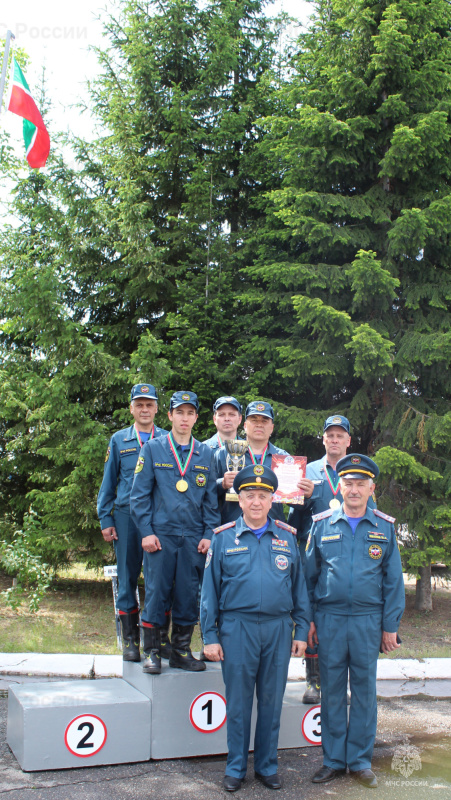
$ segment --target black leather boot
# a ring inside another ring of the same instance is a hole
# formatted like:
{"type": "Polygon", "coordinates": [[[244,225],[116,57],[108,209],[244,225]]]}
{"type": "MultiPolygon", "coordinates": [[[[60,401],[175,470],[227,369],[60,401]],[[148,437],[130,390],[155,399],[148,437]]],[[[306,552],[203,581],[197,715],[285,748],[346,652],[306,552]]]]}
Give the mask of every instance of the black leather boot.
{"type": "Polygon", "coordinates": [[[161,646],[160,628],[143,626],[143,647],[145,660],[143,666],[143,672],[150,674],[161,674],[161,654],[160,650],[161,646]]]}
{"type": "Polygon", "coordinates": [[[320,675],[319,664],[319,660],[317,656],[310,657],[305,657],[306,673],[306,679],[307,687],[303,697],[303,704],[315,704],[320,703],[321,697],[320,675]]]}
{"type": "Polygon", "coordinates": [[[191,652],[190,646],[192,634],[194,629],[194,625],[188,626],[181,626],[173,622],[172,627],[172,650],[169,661],[169,666],[182,669],[189,671],[202,671],[206,669],[205,663],[194,658],[191,652]]]}
{"type": "Polygon", "coordinates": [[[162,626],[160,630],[161,640],[161,657],[164,659],[169,659],[170,657],[172,648],[169,636],[169,630],[171,619],[171,613],[166,613],[164,626],[162,626]]]}
{"type": "Polygon", "coordinates": [[[129,613],[121,613],[120,617],[122,633],[123,657],[123,661],[140,662],[140,653],[139,612],[137,610],[129,613]]]}

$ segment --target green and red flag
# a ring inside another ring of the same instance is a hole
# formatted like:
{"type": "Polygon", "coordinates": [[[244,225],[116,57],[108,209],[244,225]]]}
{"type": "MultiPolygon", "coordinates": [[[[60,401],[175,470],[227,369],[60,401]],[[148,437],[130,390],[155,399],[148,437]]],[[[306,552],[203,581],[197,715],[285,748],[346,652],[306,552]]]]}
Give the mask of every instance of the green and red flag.
{"type": "Polygon", "coordinates": [[[23,118],[23,133],[26,151],[26,157],[30,167],[37,168],[44,167],[50,151],[50,138],[40,113],[32,96],[28,85],[20,67],[13,56],[13,75],[10,98],[6,109],[23,118]]]}

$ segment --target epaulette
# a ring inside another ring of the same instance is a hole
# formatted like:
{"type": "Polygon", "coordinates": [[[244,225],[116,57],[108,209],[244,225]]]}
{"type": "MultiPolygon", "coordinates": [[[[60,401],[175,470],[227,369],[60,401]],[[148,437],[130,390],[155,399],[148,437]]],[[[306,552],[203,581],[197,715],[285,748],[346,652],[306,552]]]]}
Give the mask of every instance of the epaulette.
{"type": "Polygon", "coordinates": [[[275,525],[278,527],[288,531],[294,535],[298,534],[296,528],[282,521],[278,520],[274,520],[275,525]]]}
{"type": "Polygon", "coordinates": [[[316,515],[312,515],[312,521],[315,522],[329,517],[332,515],[333,511],[332,509],[328,509],[316,515]]]}
{"type": "Polygon", "coordinates": [[[232,521],[230,522],[213,529],[213,533],[217,534],[218,533],[224,530],[232,527],[236,525],[236,521],[232,521]]]}
{"type": "Polygon", "coordinates": [[[397,519],[388,515],[375,508],[373,509],[372,509],[375,515],[391,523],[394,523],[397,519]]]}

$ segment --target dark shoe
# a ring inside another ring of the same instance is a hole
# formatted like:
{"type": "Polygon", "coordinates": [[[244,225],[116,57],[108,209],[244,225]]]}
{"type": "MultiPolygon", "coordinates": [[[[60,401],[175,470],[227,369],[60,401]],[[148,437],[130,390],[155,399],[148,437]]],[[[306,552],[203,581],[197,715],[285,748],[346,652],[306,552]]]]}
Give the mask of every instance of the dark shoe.
{"type": "Polygon", "coordinates": [[[240,788],[242,783],[242,779],[236,778],[231,776],[225,775],[223,781],[223,787],[226,791],[231,792],[238,791],[240,788]]]}
{"type": "Polygon", "coordinates": [[[206,669],[205,663],[194,658],[191,651],[190,646],[194,626],[181,626],[173,622],[172,629],[172,649],[169,661],[169,667],[182,669],[188,671],[202,671],[206,669]]]}
{"type": "Polygon", "coordinates": [[[315,773],[312,779],[312,783],[325,783],[331,781],[336,778],[346,773],[346,769],[340,769],[338,770],[327,766],[323,766],[322,768],[315,773]]]}
{"type": "Polygon", "coordinates": [[[165,624],[161,627],[160,631],[161,641],[161,657],[165,659],[169,659],[170,657],[172,648],[169,636],[169,630],[171,619],[171,612],[168,612],[165,617],[165,624]]]}
{"type": "Polygon", "coordinates": [[[350,774],[361,784],[369,788],[377,788],[378,784],[377,779],[375,775],[371,769],[367,768],[362,770],[354,771],[350,770],[350,774]]]}
{"type": "Polygon", "coordinates": [[[255,772],[255,778],[259,781],[266,787],[272,789],[280,789],[282,786],[282,780],[277,773],[270,775],[266,776],[255,772]]]}
{"type": "Polygon", "coordinates": [[[160,649],[161,645],[160,628],[143,626],[143,647],[145,660],[143,666],[143,672],[149,674],[161,674],[161,656],[160,649]]]}
{"type": "Polygon", "coordinates": [[[321,699],[320,673],[319,668],[319,661],[318,656],[308,657],[305,658],[306,674],[306,681],[307,685],[302,702],[305,704],[319,704],[321,699]]]}
{"type": "Polygon", "coordinates": [[[128,613],[121,613],[120,617],[122,633],[123,657],[123,661],[140,662],[140,644],[139,621],[139,610],[128,613]]]}

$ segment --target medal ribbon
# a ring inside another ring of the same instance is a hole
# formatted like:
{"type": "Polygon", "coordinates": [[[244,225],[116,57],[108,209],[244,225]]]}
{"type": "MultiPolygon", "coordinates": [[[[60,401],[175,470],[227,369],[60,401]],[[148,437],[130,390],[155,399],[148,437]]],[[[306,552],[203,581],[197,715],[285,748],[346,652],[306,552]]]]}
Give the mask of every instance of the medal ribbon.
{"type": "MultiPolygon", "coordinates": [[[[257,466],[257,461],[249,444],[248,448],[251,459],[253,464],[257,466]]],[[[267,444],[261,456],[261,462],[260,460],[261,465],[264,465],[264,459],[269,446],[268,444],[267,444]]]]}
{"type": "MultiPolygon", "coordinates": [[[[134,429],[135,435],[140,446],[141,448],[143,445],[136,423],[134,423],[134,429]]],[[[154,426],[153,424],[150,439],[154,439],[154,426]]]]}
{"type": "Polygon", "coordinates": [[[223,446],[223,441],[222,441],[220,436],[219,433],[217,433],[217,437],[220,448],[221,447],[223,446]]]}
{"type": "Polygon", "coordinates": [[[182,478],[185,476],[187,470],[193,453],[194,447],[194,437],[191,437],[191,441],[190,450],[188,454],[187,459],[183,467],[182,466],[179,456],[177,452],[175,443],[172,436],[171,431],[168,436],[168,439],[170,447],[178,466],[180,474],[182,478]]]}
{"type": "Polygon", "coordinates": [[[339,489],[339,483],[340,479],[338,475],[336,487],[334,485],[330,477],[327,467],[326,463],[324,467],[326,476],[329,485],[334,496],[338,493],[339,489]]]}

